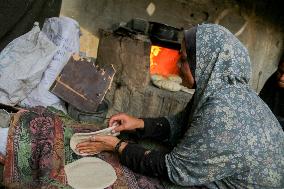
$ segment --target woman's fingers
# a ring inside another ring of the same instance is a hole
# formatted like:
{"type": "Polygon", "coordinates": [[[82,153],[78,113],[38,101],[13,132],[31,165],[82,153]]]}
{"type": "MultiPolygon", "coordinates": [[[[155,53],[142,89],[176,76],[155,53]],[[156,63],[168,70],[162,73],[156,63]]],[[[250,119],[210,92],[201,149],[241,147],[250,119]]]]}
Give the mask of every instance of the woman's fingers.
{"type": "Polygon", "coordinates": [[[123,131],[128,129],[126,127],[123,123],[122,125],[120,125],[116,127],[113,129],[114,133],[117,132],[123,131]]]}
{"type": "Polygon", "coordinates": [[[120,113],[112,116],[111,117],[109,121],[109,127],[113,126],[114,123],[117,122],[121,124],[127,119],[127,115],[124,113],[120,113]]]}
{"type": "Polygon", "coordinates": [[[109,126],[113,126],[114,123],[117,122],[120,124],[112,130],[114,130],[114,132],[128,131],[126,130],[130,131],[134,130],[138,128],[143,128],[144,126],[144,121],[141,119],[136,118],[123,113],[119,113],[121,114],[117,114],[111,117],[109,122],[109,126]]]}
{"type": "Polygon", "coordinates": [[[77,148],[78,151],[87,150],[97,150],[97,147],[91,146],[87,147],[81,147],[77,148]]]}
{"type": "Polygon", "coordinates": [[[77,144],[76,148],[78,148],[88,146],[92,146],[94,143],[95,142],[87,141],[85,142],[84,142],[77,144]]]}
{"type": "Polygon", "coordinates": [[[102,152],[97,149],[81,149],[79,150],[78,150],[80,154],[91,154],[89,155],[93,154],[96,154],[102,152]]]}
{"type": "Polygon", "coordinates": [[[89,153],[89,151],[95,152],[108,151],[112,151],[119,140],[117,137],[110,136],[96,135],[97,136],[90,137],[88,141],[77,144],[76,149],[77,150],[81,153],[89,153]]]}
{"type": "Polygon", "coordinates": [[[94,153],[98,153],[102,151],[101,146],[99,142],[94,142],[91,141],[87,142],[80,143],[76,146],[76,150],[80,152],[78,153],[86,153],[90,154],[94,153]]]}
{"type": "Polygon", "coordinates": [[[76,150],[81,151],[81,150],[92,149],[97,149],[98,147],[96,143],[94,142],[87,142],[89,143],[85,142],[83,143],[81,143],[76,146],[76,150]]]}
{"type": "Polygon", "coordinates": [[[117,114],[111,117],[109,123],[109,127],[111,127],[115,125],[117,126],[113,129],[114,131],[115,132],[119,132],[127,129],[126,126],[128,118],[129,117],[125,114],[121,113],[122,114],[117,114]]]}
{"type": "Polygon", "coordinates": [[[108,139],[112,138],[112,136],[100,135],[95,135],[97,136],[93,136],[89,139],[92,141],[99,142],[103,142],[108,141],[108,139]]]}

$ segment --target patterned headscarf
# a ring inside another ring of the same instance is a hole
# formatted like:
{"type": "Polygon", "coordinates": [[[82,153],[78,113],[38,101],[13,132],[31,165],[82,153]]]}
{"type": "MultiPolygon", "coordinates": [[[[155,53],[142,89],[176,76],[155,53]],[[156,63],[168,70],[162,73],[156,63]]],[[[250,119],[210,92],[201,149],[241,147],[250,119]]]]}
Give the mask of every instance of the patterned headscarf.
{"type": "Polygon", "coordinates": [[[194,100],[199,102],[200,105],[205,101],[207,97],[220,90],[227,87],[233,86],[238,87],[245,88],[249,89],[249,81],[251,77],[251,65],[249,56],[247,50],[243,45],[230,31],[223,27],[219,25],[205,24],[198,27],[197,36],[198,40],[196,46],[197,49],[196,54],[198,64],[195,73],[195,79],[197,87],[196,90],[196,96],[199,96],[194,100]]]}
{"type": "Polygon", "coordinates": [[[205,185],[210,188],[284,188],[284,134],[278,121],[270,110],[249,86],[249,82],[251,75],[251,67],[248,52],[241,42],[230,32],[222,26],[213,24],[205,24],[197,26],[196,41],[196,68],[195,72],[196,90],[192,108],[191,115],[181,114],[168,119],[171,126],[171,140],[177,141],[177,136],[180,136],[181,129],[184,125],[179,124],[185,122],[179,120],[190,120],[188,124],[190,125],[184,136],[175,147],[172,152],[166,155],[166,163],[169,177],[171,181],[179,185],[189,186],[194,185],[205,185]],[[182,117],[179,115],[187,115],[182,117]]]}

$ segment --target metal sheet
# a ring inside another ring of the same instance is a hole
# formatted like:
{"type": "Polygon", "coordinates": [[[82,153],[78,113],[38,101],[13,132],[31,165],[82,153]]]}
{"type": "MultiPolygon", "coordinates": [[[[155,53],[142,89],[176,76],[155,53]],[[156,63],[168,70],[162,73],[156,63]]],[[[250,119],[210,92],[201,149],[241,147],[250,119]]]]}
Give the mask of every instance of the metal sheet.
{"type": "Polygon", "coordinates": [[[76,60],[72,56],[61,72],[51,87],[50,91],[65,101],[71,104],[78,109],[82,111],[89,112],[96,112],[99,105],[103,99],[108,89],[110,88],[115,71],[111,64],[111,66],[107,68],[100,68],[96,65],[94,61],[90,61],[86,59],[81,58],[76,60]]]}

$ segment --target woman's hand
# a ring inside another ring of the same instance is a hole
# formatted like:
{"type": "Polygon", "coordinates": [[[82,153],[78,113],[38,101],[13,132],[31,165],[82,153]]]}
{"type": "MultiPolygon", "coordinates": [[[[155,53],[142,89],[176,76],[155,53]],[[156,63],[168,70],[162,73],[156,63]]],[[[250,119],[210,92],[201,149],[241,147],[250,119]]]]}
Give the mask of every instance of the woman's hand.
{"type": "Polygon", "coordinates": [[[112,136],[102,136],[98,135],[90,138],[90,140],[85,142],[79,143],[76,147],[77,151],[82,154],[88,154],[90,155],[99,153],[103,151],[114,151],[114,149],[116,145],[120,140],[116,137],[112,136]]]}
{"type": "Polygon", "coordinates": [[[120,114],[113,115],[110,119],[109,123],[109,127],[113,126],[113,125],[115,122],[118,123],[118,126],[114,128],[115,133],[116,132],[125,131],[133,131],[133,130],[141,128],[141,129],[144,128],[144,121],[141,119],[136,118],[128,115],[124,113],[118,113],[120,114]]]}

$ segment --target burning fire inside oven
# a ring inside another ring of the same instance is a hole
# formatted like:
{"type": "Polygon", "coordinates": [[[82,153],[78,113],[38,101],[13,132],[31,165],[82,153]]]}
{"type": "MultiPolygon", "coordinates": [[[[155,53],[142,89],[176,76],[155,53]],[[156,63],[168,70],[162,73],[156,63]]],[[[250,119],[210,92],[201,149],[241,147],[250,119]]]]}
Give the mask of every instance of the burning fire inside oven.
{"type": "Polygon", "coordinates": [[[151,75],[156,74],[165,76],[174,75],[180,75],[180,73],[179,68],[177,64],[180,57],[179,52],[178,50],[167,48],[159,46],[152,45],[151,47],[150,60],[150,73],[151,75]]]}

